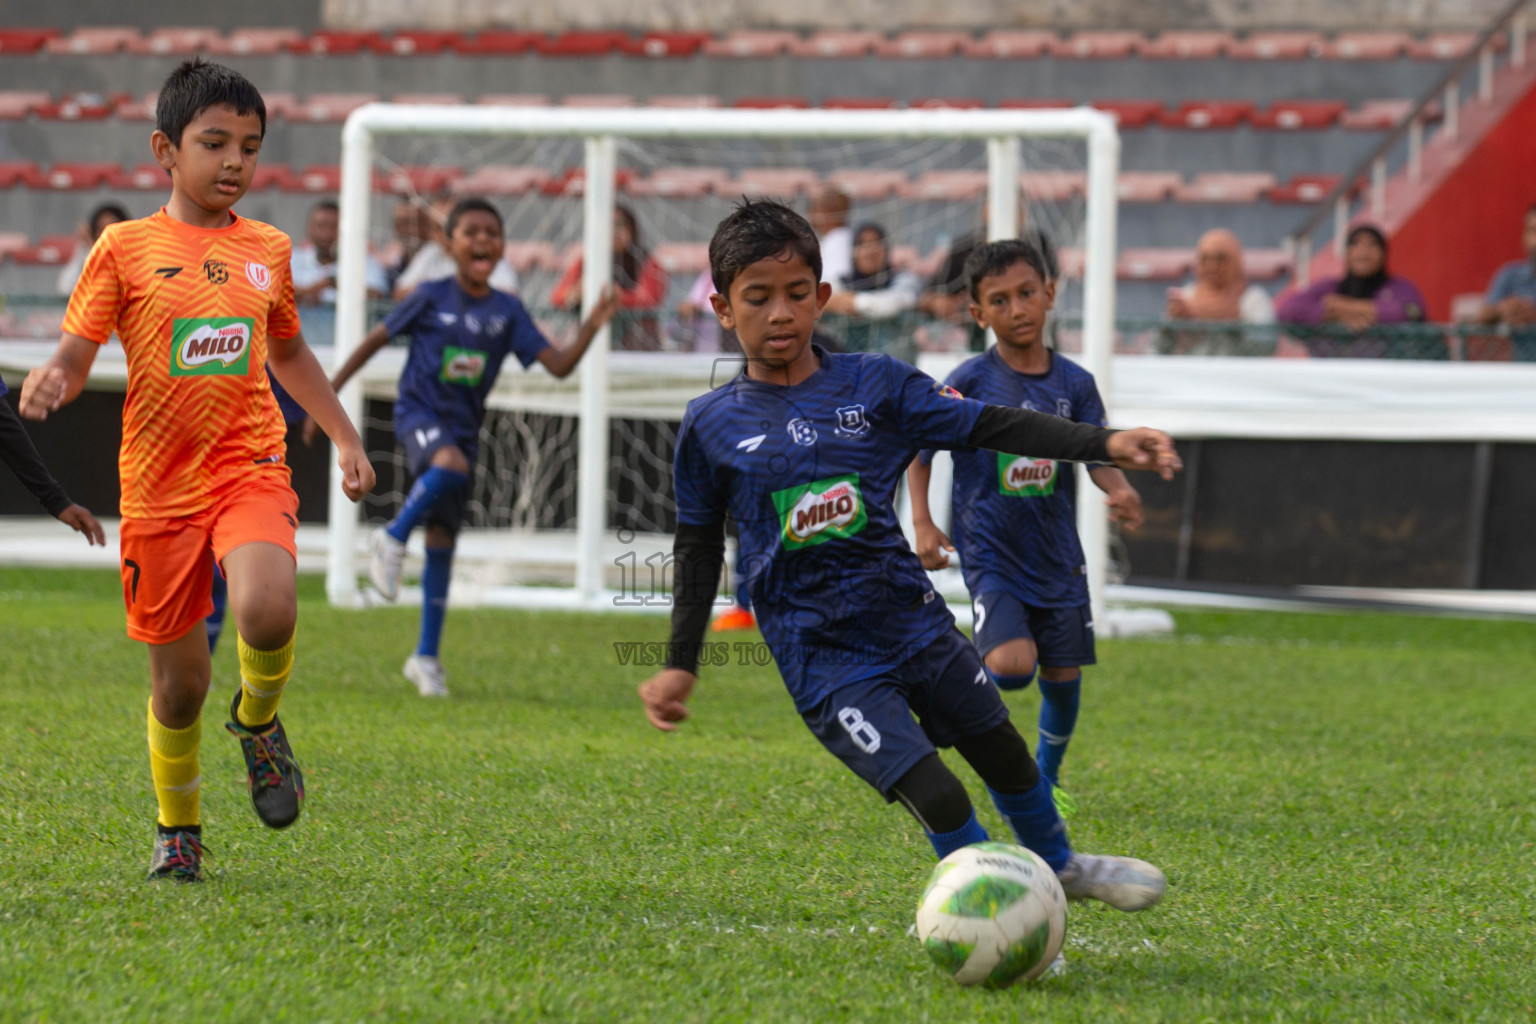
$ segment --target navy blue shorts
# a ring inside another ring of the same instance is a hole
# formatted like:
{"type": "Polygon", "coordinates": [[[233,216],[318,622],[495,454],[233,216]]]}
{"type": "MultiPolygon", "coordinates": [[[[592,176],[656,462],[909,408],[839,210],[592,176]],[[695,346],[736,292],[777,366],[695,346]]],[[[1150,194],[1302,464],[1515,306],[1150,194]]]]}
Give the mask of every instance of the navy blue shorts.
{"type": "Polygon", "coordinates": [[[1009,711],[983,668],[979,654],[963,635],[953,628],[888,674],[852,683],[837,690],[801,716],[823,745],[891,802],[893,786],[922,759],[958,740],[989,731],[1009,720],[1009,711]]]}
{"type": "MultiPolygon", "coordinates": [[[[450,446],[459,447],[473,467],[477,455],[478,437],[468,442],[445,427],[426,421],[396,425],[397,438],[404,449],[409,470],[413,481],[427,471],[436,452],[450,446]]],[[[441,497],[423,521],[426,526],[437,526],[456,536],[461,526],[466,509],[469,487],[457,487],[441,497]]]]}
{"type": "Polygon", "coordinates": [[[974,644],[982,659],[998,646],[1015,639],[1033,639],[1037,648],[1037,662],[1040,666],[1069,668],[1096,664],[1096,657],[1091,605],[1061,608],[1042,608],[1028,606],[1009,594],[997,592],[977,595],[973,599],[974,624],[973,629],[974,644]]]}

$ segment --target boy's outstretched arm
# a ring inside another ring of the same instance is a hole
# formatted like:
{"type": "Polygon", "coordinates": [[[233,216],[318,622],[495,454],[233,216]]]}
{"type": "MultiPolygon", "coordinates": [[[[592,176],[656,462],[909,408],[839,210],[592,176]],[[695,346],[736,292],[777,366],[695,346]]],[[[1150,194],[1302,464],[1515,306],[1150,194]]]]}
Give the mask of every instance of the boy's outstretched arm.
{"type": "Polygon", "coordinates": [[[88,544],[105,546],[105,536],[102,527],[89,510],[73,502],[47,468],[17,415],[6,402],[0,401],[0,457],[49,514],[87,537],[88,544]]]}
{"type": "Polygon", "coordinates": [[[374,487],[375,474],[356,430],[340,405],[334,390],[300,332],[287,339],[268,338],[268,365],[288,392],[320,426],[338,449],[338,463],[343,472],[343,489],[349,499],[357,502],[374,487]]]}
{"type": "Polygon", "coordinates": [[[1169,481],[1182,466],[1171,438],[1163,432],[1148,428],[1113,431],[1030,410],[989,405],[984,407],[966,441],[967,446],[1038,458],[1050,458],[1065,461],[1110,463],[1122,469],[1152,471],[1169,481]]]}
{"type": "Polygon", "coordinates": [[[37,421],[44,421],[49,414],[77,398],[84,387],[100,345],[84,337],[64,332],[54,354],[47,363],[30,371],[23,384],[19,402],[19,413],[25,418],[37,421]]]}
{"type": "Polygon", "coordinates": [[[689,716],[686,704],[696,681],[701,648],[709,620],[724,560],[724,521],[704,525],[678,524],[674,544],[673,607],[667,665],[638,688],[648,721],[662,731],[674,731],[677,723],[689,716]]]}
{"type": "Polygon", "coordinates": [[[948,537],[934,524],[929,503],[929,490],[931,478],[931,466],[917,456],[909,466],[908,483],[915,537],[915,550],[924,568],[930,570],[945,568],[951,564],[945,552],[953,552],[955,548],[948,537]]]}
{"type": "Polygon", "coordinates": [[[599,330],[610,321],[622,304],[611,285],[605,288],[597,305],[581,324],[576,338],[570,346],[560,348],[550,345],[539,352],[538,359],[554,377],[563,378],[569,375],[579,362],[599,330]]]}
{"type": "Polygon", "coordinates": [[[1136,531],[1144,522],[1145,518],[1140,495],[1119,469],[1106,466],[1091,466],[1088,470],[1090,478],[1106,495],[1111,518],[1129,530],[1136,531]]]}

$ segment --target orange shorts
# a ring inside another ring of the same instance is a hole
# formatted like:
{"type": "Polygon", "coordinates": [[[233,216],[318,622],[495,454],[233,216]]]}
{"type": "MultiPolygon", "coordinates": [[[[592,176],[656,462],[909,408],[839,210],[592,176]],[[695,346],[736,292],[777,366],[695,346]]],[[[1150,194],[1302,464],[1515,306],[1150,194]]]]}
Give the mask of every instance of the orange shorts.
{"type": "Polygon", "coordinates": [[[284,473],[255,473],[226,490],[211,506],[190,516],[166,519],[123,518],[120,525],[121,572],[129,638],[153,644],[165,644],[180,638],[212,612],[211,591],[215,559],[221,564],[229,550],[255,541],[278,545],[296,558],[297,497],[284,473]]]}

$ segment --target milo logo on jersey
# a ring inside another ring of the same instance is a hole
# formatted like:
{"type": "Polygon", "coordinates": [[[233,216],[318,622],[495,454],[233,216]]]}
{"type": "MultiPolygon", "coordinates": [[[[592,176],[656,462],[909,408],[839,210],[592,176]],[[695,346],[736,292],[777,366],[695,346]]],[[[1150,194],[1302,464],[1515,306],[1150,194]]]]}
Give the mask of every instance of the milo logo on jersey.
{"type": "Polygon", "coordinates": [[[174,377],[220,375],[245,376],[249,372],[251,344],[254,332],[254,320],[250,318],[174,318],[169,374],[174,377]]]}
{"type": "Polygon", "coordinates": [[[847,474],[773,492],[772,497],[780,518],[783,547],[787,550],[799,549],[855,535],[867,525],[867,514],[859,487],[858,474],[847,474]]]}
{"type": "Polygon", "coordinates": [[[1058,465],[1055,460],[1043,459],[1039,460],[998,452],[998,479],[999,493],[1007,496],[1024,497],[1047,496],[1053,494],[1057,479],[1058,465]]]}
{"type": "Polygon", "coordinates": [[[487,355],[483,351],[447,346],[444,350],[440,374],[440,379],[446,383],[476,386],[481,382],[487,365],[487,355]]]}

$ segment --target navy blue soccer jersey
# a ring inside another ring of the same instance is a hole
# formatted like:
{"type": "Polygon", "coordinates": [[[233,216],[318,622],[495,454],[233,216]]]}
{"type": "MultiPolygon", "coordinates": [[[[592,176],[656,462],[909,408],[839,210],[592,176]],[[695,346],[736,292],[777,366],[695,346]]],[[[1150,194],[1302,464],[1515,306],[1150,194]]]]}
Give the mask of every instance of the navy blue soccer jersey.
{"type": "Polygon", "coordinates": [[[677,441],[674,478],[679,524],[720,524],[728,513],[738,524],[741,572],[747,580],[753,609],[798,710],[806,711],[840,686],[890,671],[952,627],[954,620],[907,543],[893,507],[894,490],[918,449],[964,446],[984,406],[962,397],[910,366],[885,355],[830,354],[817,347],[822,366],[805,381],[792,387],[762,383],[743,375],[689,404],[677,441]]]}
{"type": "Polygon", "coordinates": [[[549,343],[517,297],[494,290],[482,297],[469,296],[453,277],[421,284],[391,312],[384,322],[390,336],[408,335],[411,347],[399,382],[394,414],[397,433],[426,423],[443,426],[461,448],[474,449],[485,410],[485,401],[506,356],[512,353],[526,369],[549,343]]]}
{"type": "MultiPolygon", "coordinates": [[[[1084,556],[1076,526],[1074,465],[972,449],[954,454],[951,538],[959,554],[966,585],[972,595],[1004,592],[1033,607],[1073,607],[1089,602],[1084,556]]],[[[1102,427],[1107,425],[1103,405],[1091,373],[1053,351],[1047,373],[1023,374],[1006,365],[994,347],[957,367],[945,381],[968,397],[989,404],[1028,409],[1102,427]]],[[[926,451],[922,455],[927,462],[933,453],[926,451]]]]}

